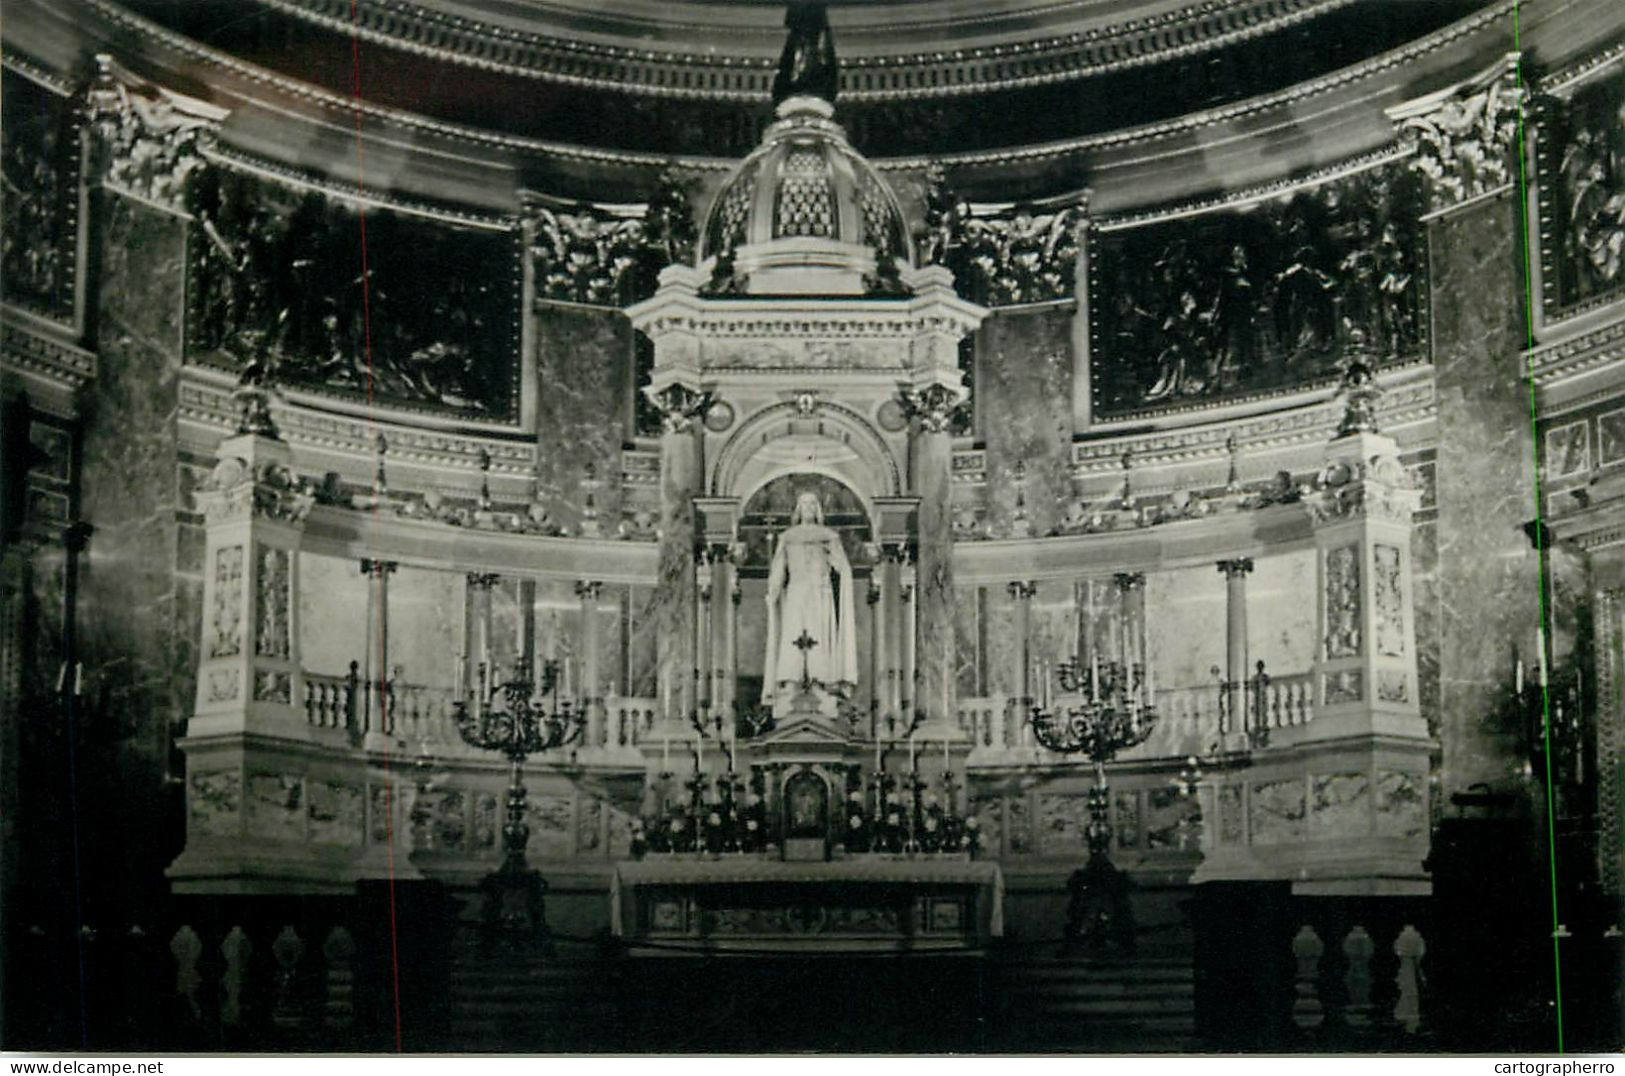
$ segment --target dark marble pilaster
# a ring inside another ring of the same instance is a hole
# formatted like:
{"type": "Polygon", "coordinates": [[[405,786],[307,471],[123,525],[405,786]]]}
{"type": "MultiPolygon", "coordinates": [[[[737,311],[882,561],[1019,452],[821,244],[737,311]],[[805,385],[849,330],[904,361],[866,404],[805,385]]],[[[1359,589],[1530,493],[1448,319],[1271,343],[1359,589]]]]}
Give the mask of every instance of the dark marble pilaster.
{"type": "Polygon", "coordinates": [[[587,492],[582,483],[591,474],[598,525],[610,531],[620,517],[621,449],[627,426],[631,377],[632,331],[625,317],[617,311],[542,304],[534,314],[538,375],[537,478],[539,491],[553,519],[575,533],[582,524],[587,492]]]}
{"type": "Polygon", "coordinates": [[[662,438],[661,531],[656,610],[659,672],[659,697],[664,717],[673,718],[690,713],[695,706],[695,668],[694,635],[697,606],[695,590],[695,544],[697,539],[694,497],[702,490],[701,452],[697,423],[672,421],[662,438]]]}
{"type": "Polygon", "coordinates": [[[1515,649],[1530,658],[1539,612],[1539,564],[1522,525],[1535,515],[1533,456],[1528,394],[1522,379],[1523,318],[1517,241],[1518,222],[1512,197],[1504,196],[1438,217],[1430,225],[1434,351],[1438,399],[1436,480],[1437,496],[1437,627],[1439,642],[1439,732],[1442,748],[1441,792],[1446,796],[1479,781],[1506,788],[1521,768],[1523,746],[1516,716],[1509,705],[1515,649]]]}
{"type": "Polygon", "coordinates": [[[1070,304],[996,312],[980,329],[981,358],[975,400],[980,428],[986,435],[990,523],[996,536],[1010,536],[1018,527],[1016,467],[1019,461],[1023,467],[1022,510],[1033,535],[1045,535],[1057,526],[1071,493],[1069,458],[1072,434],[1073,326],[1074,314],[1070,304]]]}
{"type": "Polygon", "coordinates": [[[951,440],[945,429],[939,432],[921,428],[912,440],[912,492],[919,497],[917,541],[915,680],[914,705],[932,721],[951,722],[955,719],[955,638],[954,627],[956,600],[952,574],[951,463],[951,440]]]}
{"type": "Polygon", "coordinates": [[[164,782],[173,729],[189,715],[196,670],[194,608],[177,570],[180,553],[178,515],[183,509],[177,458],[177,382],[182,359],[184,224],[179,218],[109,194],[99,201],[100,267],[94,330],[99,354],[98,374],[83,403],[81,514],[94,528],[88,556],[83,558],[79,599],[80,648],[89,706],[106,738],[99,761],[108,772],[85,774],[79,788],[93,803],[99,781],[120,805],[98,827],[97,867],[123,887],[161,878],[160,869],[179,834],[179,819],[167,825],[164,782]]]}

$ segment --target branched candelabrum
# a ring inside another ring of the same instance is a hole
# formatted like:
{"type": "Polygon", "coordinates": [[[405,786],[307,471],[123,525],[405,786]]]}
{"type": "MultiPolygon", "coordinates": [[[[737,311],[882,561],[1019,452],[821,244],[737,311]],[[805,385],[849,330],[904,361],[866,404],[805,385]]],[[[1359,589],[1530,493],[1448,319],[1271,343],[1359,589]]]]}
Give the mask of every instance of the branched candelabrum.
{"type": "Polygon", "coordinates": [[[526,759],[579,739],[584,727],[584,709],[558,697],[556,661],[544,662],[539,684],[528,662],[517,662],[511,679],[499,685],[484,662],[477,668],[477,685],[470,697],[453,701],[453,717],[461,738],[472,747],[501,752],[510,762],[510,778],[506,796],[506,819],[502,831],[503,860],[499,869],[486,877],[484,919],[488,937],[500,933],[546,943],[547,931],[544,900],[546,885],[538,872],[528,867],[525,857],[529,834],[523,769],[526,759]]]}
{"type": "Polygon", "coordinates": [[[1070,896],[1066,937],[1069,944],[1084,943],[1095,949],[1111,948],[1134,949],[1134,924],[1127,879],[1108,858],[1112,833],[1109,817],[1109,789],[1104,766],[1119,753],[1142,743],[1149,737],[1157,719],[1148,675],[1142,665],[1099,660],[1097,654],[1086,669],[1074,658],[1056,667],[1063,691],[1079,696],[1077,704],[1058,706],[1032,705],[1031,718],[1035,737],[1044,748],[1057,753],[1087,757],[1093,765],[1095,781],[1088,794],[1089,817],[1085,832],[1089,855],[1086,865],[1071,876],[1068,885],[1070,896]]]}

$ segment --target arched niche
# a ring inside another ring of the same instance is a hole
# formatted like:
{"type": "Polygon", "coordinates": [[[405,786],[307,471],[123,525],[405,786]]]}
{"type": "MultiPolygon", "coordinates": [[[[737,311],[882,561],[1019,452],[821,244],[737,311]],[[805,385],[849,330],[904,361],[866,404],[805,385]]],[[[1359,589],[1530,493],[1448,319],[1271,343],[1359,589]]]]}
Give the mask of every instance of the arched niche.
{"type": "Polygon", "coordinates": [[[902,474],[897,460],[879,433],[857,413],[839,405],[821,402],[810,415],[792,403],[776,404],[754,414],[737,428],[717,453],[710,480],[711,494],[746,501],[759,489],[787,474],[820,474],[836,480],[857,493],[872,520],[874,499],[904,494],[902,474]]]}
{"type": "Polygon", "coordinates": [[[874,524],[869,508],[852,488],[834,477],[814,472],[795,472],[778,476],[756,489],[743,503],[738,520],[738,538],[747,550],[740,567],[748,575],[765,574],[770,564],[772,548],[770,540],[789,526],[797,497],[804,492],[811,492],[818,496],[823,512],[824,523],[841,535],[843,549],[855,569],[860,569],[870,561],[865,547],[874,541],[874,524]]]}

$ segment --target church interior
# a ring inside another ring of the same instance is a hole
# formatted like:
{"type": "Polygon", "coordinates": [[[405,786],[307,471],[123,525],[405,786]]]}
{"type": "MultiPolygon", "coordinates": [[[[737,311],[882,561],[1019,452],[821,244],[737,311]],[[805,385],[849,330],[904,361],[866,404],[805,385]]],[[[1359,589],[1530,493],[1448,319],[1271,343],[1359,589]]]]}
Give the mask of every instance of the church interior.
{"type": "Polygon", "coordinates": [[[0,31],[0,465],[0,1045],[13,1050],[384,1052],[1459,1052],[1617,1049],[1623,1041],[1625,835],[1625,7],[1608,0],[905,0],[820,4],[735,0],[13,0],[0,31]]]}

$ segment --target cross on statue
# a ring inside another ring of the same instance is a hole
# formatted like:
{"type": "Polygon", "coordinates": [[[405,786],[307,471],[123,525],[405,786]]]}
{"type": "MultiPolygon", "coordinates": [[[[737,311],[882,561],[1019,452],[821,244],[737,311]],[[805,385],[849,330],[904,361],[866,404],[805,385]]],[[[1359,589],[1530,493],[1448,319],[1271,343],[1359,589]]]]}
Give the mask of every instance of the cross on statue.
{"type": "Polygon", "coordinates": [[[810,650],[818,644],[805,628],[801,633],[791,644],[801,651],[803,662],[803,669],[801,684],[803,690],[809,689],[811,684],[809,672],[809,660],[810,650]]]}

